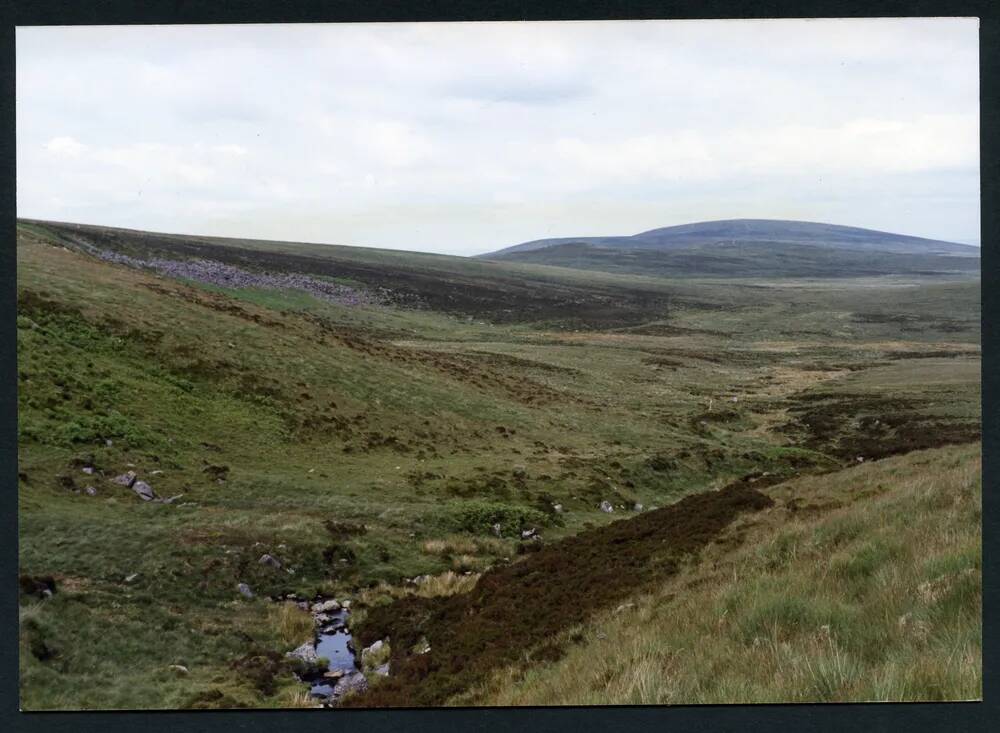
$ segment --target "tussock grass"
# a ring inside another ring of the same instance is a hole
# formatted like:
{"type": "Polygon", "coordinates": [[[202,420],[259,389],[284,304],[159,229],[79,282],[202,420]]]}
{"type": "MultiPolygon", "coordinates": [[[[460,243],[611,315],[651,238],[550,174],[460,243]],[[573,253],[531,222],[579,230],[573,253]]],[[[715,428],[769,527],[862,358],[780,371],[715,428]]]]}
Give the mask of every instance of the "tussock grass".
{"type": "Polygon", "coordinates": [[[978,445],[924,451],[770,488],[778,506],[734,525],[729,532],[743,535],[743,545],[731,552],[718,542],[703,558],[657,592],[636,600],[636,607],[602,615],[562,635],[567,655],[553,664],[509,667],[478,689],[451,702],[495,705],[753,703],[823,701],[908,701],[980,699],[982,692],[981,623],[981,464],[978,445]],[[838,504],[842,506],[815,510],[807,507],[838,504]]]}
{"type": "Polygon", "coordinates": [[[296,647],[311,639],[315,631],[315,623],[310,613],[301,609],[293,603],[285,602],[271,608],[269,622],[275,626],[277,633],[283,644],[289,647],[296,647]]]}

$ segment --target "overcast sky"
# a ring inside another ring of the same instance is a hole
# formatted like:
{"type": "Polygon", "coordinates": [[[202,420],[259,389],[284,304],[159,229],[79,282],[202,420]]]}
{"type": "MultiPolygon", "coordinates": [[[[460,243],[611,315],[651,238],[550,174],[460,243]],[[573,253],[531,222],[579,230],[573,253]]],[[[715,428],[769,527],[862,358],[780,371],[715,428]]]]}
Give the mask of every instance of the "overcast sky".
{"type": "Polygon", "coordinates": [[[473,254],[541,237],[630,233],[693,221],[742,217],[799,219],[846,224],[969,243],[979,242],[978,22],[974,19],[820,21],[703,21],[20,28],[17,32],[18,216],[177,232],[269,238],[473,254]]]}

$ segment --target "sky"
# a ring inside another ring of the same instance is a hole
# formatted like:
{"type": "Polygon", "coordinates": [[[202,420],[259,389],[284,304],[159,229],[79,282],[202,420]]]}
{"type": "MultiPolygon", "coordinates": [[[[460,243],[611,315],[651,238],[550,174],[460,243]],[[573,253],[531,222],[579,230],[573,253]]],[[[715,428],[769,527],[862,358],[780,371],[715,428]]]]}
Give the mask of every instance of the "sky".
{"type": "Polygon", "coordinates": [[[781,218],[836,223],[975,244],[979,243],[979,132],[978,21],[974,19],[863,19],[855,20],[784,20],[40,27],[16,29],[18,216],[183,233],[346,244],[470,255],[544,237],[627,234],[688,222],[735,218],[781,218]]]}

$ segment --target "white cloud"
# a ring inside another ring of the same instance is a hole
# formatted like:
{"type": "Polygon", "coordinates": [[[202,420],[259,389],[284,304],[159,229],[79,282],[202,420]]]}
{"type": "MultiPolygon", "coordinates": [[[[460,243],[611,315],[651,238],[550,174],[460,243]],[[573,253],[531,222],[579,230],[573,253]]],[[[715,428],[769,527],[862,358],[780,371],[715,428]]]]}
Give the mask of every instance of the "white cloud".
{"type": "Polygon", "coordinates": [[[45,146],[45,149],[54,155],[75,158],[79,157],[87,150],[86,146],[69,136],[62,136],[51,139],[45,146]]]}

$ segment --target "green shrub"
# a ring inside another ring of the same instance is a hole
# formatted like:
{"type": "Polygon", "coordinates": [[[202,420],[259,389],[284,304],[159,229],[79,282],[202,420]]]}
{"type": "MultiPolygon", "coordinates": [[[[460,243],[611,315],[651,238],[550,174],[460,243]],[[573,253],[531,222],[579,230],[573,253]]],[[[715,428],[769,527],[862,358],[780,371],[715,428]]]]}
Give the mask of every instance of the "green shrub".
{"type": "Polygon", "coordinates": [[[452,510],[450,518],[451,528],[457,531],[479,534],[492,531],[494,525],[499,524],[501,535],[510,536],[520,532],[524,528],[535,526],[547,526],[551,523],[549,517],[539,510],[518,505],[487,502],[468,502],[452,510]]]}

